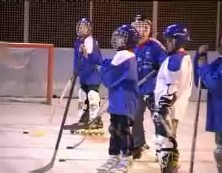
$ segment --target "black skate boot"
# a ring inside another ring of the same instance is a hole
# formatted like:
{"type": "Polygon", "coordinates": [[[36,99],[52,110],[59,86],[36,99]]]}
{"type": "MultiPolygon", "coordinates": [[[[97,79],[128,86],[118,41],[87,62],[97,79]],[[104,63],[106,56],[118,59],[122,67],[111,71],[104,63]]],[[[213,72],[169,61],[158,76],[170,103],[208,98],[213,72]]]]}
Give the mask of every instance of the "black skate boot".
{"type": "Polygon", "coordinates": [[[88,122],[89,124],[89,111],[85,111],[82,115],[78,123],[74,123],[75,128],[74,128],[70,130],[71,134],[83,134],[85,130],[89,129],[87,127],[88,122]]]}
{"type": "Polygon", "coordinates": [[[91,124],[89,120],[90,125],[89,125],[87,130],[85,132],[89,135],[102,135],[104,134],[103,125],[102,119],[103,118],[99,117],[93,122],[91,124]]]}
{"type": "Polygon", "coordinates": [[[142,153],[146,150],[148,150],[150,148],[149,145],[145,144],[139,147],[136,147],[134,148],[132,153],[134,161],[136,159],[140,159],[142,157],[142,153]]]}

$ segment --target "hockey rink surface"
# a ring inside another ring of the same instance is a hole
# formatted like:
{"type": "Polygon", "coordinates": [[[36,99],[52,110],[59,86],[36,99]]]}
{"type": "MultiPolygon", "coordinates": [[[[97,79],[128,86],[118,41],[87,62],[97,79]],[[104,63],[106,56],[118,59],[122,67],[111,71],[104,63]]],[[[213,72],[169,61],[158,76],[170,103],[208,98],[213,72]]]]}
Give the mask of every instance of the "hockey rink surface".
{"type": "MultiPolygon", "coordinates": [[[[32,170],[44,166],[50,162],[52,156],[65,106],[59,106],[55,98],[52,106],[39,103],[27,103],[0,101],[0,173],[27,173],[32,170]],[[28,132],[28,134],[24,134],[23,132],[28,132]]],[[[85,141],[78,147],[75,149],[66,149],[66,147],[78,143],[83,137],[79,135],[71,135],[68,131],[64,131],[54,167],[48,173],[96,173],[96,168],[106,161],[108,157],[108,149],[109,135],[107,130],[109,121],[109,116],[107,113],[103,115],[105,134],[102,136],[87,137],[85,141]],[[66,162],[59,162],[59,159],[66,159],[66,162]]],[[[217,172],[213,156],[213,151],[215,146],[213,133],[205,132],[205,118],[206,104],[204,101],[201,105],[201,109],[199,123],[196,157],[194,168],[194,173],[215,173],[217,172]]],[[[179,173],[189,173],[189,164],[191,147],[191,143],[196,106],[196,102],[190,102],[185,119],[179,125],[177,138],[181,156],[179,173]]],[[[152,122],[149,113],[146,111],[144,124],[146,133],[147,142],[151,147],[151,149],[144,152],[143,157],[139,160],[134,161],[132,168],[130,169],[129,173],[160,173],[159,166],[155,161],[154,152],[154,146],[152,140],[152,136],[154,131],[152,122]]],[[[77,100],[73,99],[71,104],[66,123],[69,124],[77,121],[77,100]]]]}

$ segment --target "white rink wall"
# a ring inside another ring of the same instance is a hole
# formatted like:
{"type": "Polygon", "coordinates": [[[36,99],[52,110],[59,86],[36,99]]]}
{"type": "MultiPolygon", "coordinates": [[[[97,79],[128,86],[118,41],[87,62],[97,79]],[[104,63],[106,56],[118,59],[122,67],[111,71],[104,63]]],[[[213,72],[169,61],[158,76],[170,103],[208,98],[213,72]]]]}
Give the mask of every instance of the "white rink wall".
{"type": "MultiPolygon", "coordinates": [[[[45,96],[46,88],[45,89],[46,83],[43,81],[46,80],[46,71],[47,65],[45,59],[47,57],[47,53],[44,51],[38,50],[37,53],[32,54],[32,56],[35,56],[34,60],[29,61],[29,64],[23,69],[18,69],[14,70],[7,68],[1,64],[0,73],[1,82],[0,89],[0,97],[5,95],[10,96],[10,95],[15,96],[28,96],[41,97],[45,96]]],[[[73,58],[73,48],[55,48],[54,81],[54,95],[60,96],[68,80],[72,76],[73,58]]],[[[116,51],[110,49],[102,49],[102,54],[104,58],[112,58],[116,51]]],[[[209,57],[210,61],[218,57],[218,53],[214,51],[209,51],[209,57]]],[[[190,100],[195,101],[197,97],[197,90],[194,85],[190,100]]],[[[100,92],[102,97],[107,97],[107,90],[101,85],[100,92]]],[[[205,101],[207,92],[205,90],[202,95],[202,100],[205,101]]],[[[196,51],[187,51],[193,57],[196,51]]],[[[74,96],[75,98],[78,89],[79,85],[76,86],[74,96]]]]}

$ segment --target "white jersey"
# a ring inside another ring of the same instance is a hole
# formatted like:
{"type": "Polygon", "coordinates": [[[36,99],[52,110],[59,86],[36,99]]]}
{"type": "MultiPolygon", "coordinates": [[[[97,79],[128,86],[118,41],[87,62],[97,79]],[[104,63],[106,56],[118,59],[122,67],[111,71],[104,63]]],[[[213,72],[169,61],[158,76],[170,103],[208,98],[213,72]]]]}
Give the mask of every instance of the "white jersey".
{"type": "Polygon", "coordinates": [[[170,114],[170,118],[177,119],[182,119],[185,113],[189,100],[190,94],[191,96],[192,84],[192,64],[190,55],[188,55],[180,52],[175,54],[168,56],[162,64],[158,73],[156,85],[154,93],[155,93],[155,103],[158,108],[159,104],[159,100],[161,96],[171,94],[175,92],[177,93],[177,99],[174,104],[172,108],[172,110],[170,114]]]}

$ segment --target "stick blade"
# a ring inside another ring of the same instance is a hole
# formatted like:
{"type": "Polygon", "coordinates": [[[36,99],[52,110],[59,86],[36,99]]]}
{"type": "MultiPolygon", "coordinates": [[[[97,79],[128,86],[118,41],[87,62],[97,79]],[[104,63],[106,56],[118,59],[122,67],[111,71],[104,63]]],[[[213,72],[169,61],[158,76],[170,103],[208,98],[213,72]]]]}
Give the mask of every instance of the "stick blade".
{"type": "Polygon", "coordinates": [[[46,165],[43,167],[30,171],[29,173],[44,173],[50,170],[53,166],[53,162],[50,162],[50,163],[46,165]]]}

